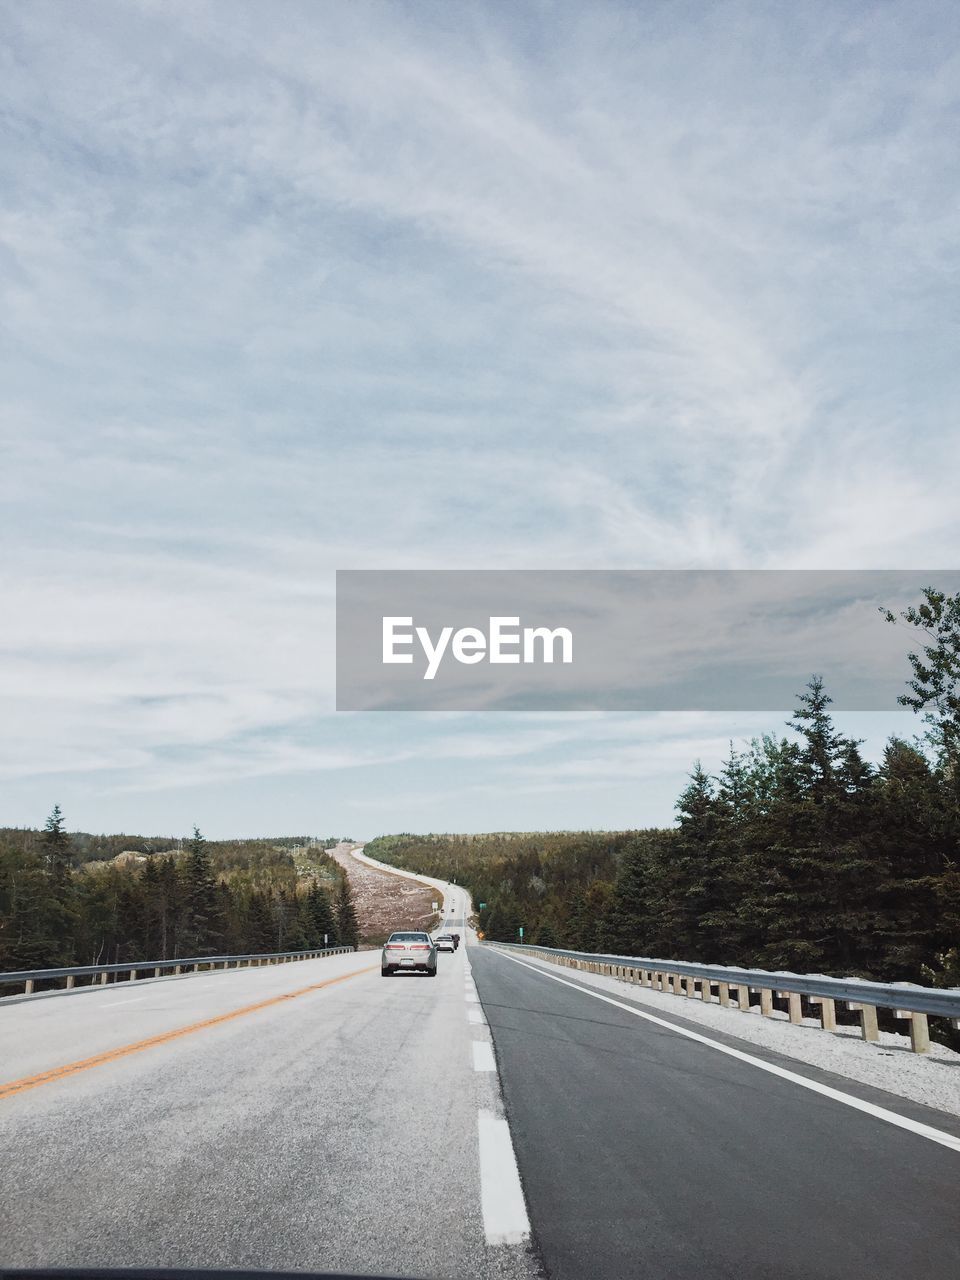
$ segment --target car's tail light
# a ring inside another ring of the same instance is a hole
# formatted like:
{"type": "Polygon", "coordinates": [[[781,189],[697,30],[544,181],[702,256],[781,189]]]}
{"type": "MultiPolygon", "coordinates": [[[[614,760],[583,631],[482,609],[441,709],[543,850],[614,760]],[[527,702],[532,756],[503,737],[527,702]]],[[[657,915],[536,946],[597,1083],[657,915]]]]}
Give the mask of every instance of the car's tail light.
{"type": "Polygon", "coordinates": [[[419,943],[415,943],[410,946],[410,950],[423,951],[427,951],[431,948],[429,944],[419,943]]]}
{"type": "Polygon", "coordinates": [[[386,950],[401,950],[406,948],[404,943],[395,942],[393,943],[386,943],[386,950]]]}

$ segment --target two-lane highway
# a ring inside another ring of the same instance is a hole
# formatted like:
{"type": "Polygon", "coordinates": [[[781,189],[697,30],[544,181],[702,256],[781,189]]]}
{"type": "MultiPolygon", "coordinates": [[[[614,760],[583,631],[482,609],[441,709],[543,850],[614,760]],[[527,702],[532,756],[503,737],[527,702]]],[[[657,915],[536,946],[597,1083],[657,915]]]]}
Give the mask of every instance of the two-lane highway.
{"type": "Polygon", "coordinates": [[[377,951],[280,966],[143,982],[0,1005],[0,1195],[4,1212],[0,1266],[227,1267],[356,1271],[424,1277],[493,1276],[527,1280],[536,1270],[525,1243],[501,1243],[486,1221],[479,1152],[481,1122],[498,1120],[496,1077],[476,1069],[470,1008],[477,1008],[465,953],[441,954],[437,979],[411,975],[382,979],[377,951]]]}
{"type": "MultiPolygon", "coordinates": [[[[481,946],[470,951],[474,979],[496,1048],[507,1111],[533,1226],[548,1274],[558,1280],[772,1280],[790,1276],[807,1280],[897,1280],[921,1275],[927,1280],[956,1280],[960,1266],[960,1152],[920,1135],[923,1123],[960,1137],[958,1121],[745,1045],[749,1056],[904,1116],[918,1131],[906,1130],[657,1023],[684,1025],[682,1018],[649,1020],[600,997],[564,971],[481,946]]],[[[736,1046],[732,1037],[712,1036],[719,1045],[736,1046]]]]}
{"type": "MultiPolygon", "coordinates": [[[[439,977],[381,978],[377,951],[280,966],[132,983],[0,1004],[0,1196],[5,1210],[0,1265],[171,1266],[361,1271],[415,1277],[533,1279],[541,1262],[551,1280],[852,1280],[954,1279],[960,1272],[960,1122],[741,1042],[589,987],[566,970],[472,944],[439,956],[439,977]]],[[[443,925],[471,939],[469,898],[461,888],[443,886],[443,925]]]]}

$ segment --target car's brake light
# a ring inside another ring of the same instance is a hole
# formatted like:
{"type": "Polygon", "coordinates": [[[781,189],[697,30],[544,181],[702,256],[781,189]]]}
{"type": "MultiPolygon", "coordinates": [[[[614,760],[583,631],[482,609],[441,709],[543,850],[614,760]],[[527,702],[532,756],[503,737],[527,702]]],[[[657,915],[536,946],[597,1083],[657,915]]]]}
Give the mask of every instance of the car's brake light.
{"type": "Polygon", "coordinates": [[[421,943],[415,943],[410,945],[410,949],[420,951],[427,950],[431,949],[430,948],[429,944],[421,943]]]}
{"type": "Polygon", "coordinates": [[[391,950],[404,949],[406,944],[399,942],[388,942],[386,945],[386,949],[391,950]]]}

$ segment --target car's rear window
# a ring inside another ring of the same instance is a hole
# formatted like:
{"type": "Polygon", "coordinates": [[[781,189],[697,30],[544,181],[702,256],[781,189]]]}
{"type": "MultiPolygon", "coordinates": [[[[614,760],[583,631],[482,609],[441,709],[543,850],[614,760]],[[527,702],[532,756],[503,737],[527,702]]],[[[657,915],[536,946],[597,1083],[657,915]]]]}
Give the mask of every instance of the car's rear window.
{"type": "Polygon", "coordinates": [[[392,942],[421,941],[429,941],[428,935],[421,932],[398,932],[392,934],[388,940],[392,942]]]}

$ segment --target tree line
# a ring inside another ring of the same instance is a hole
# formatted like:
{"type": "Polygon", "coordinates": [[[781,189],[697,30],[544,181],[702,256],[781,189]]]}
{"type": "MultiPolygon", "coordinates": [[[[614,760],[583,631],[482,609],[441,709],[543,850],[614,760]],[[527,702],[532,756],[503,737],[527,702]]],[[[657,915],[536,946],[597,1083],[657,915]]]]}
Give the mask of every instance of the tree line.
{"type": "Polygon", "coordinates": [[[297,866],[286,842],[207,842],[197,828],[179,851],[137,853],[129,837],[122,837],[124,852],[108,862],[98,855],[103,851],[68,833],[58,805],[41,831],[0,832],[0,971],[223,954],[252,954],[313,949],[328,945],[359,945],[359,929],[349,882],[339,865],[318,847],[308,847],[308,874],[297,866]]]}

